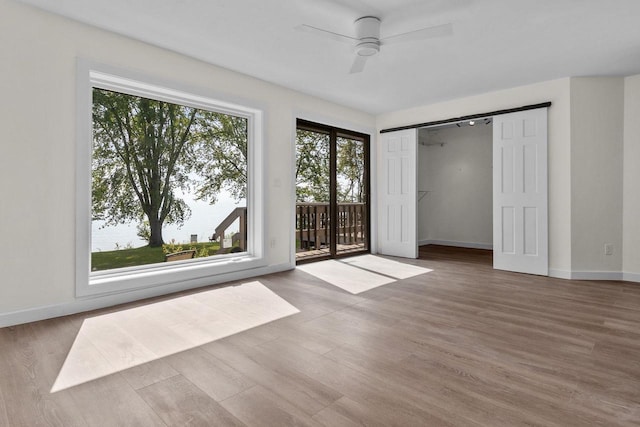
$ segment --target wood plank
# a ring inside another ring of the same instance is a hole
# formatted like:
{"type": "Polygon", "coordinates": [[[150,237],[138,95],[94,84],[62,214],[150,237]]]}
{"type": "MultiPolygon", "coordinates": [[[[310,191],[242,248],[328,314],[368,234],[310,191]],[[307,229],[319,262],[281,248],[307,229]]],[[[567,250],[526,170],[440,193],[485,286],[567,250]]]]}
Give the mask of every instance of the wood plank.
{"type": "Polygon", "coordinates": [[[8,419],[6,426],[21,425],[79,426],[84,424],[82,410],[68,393],[49,393],[58,370],[65,358],[66,343],[76,337],[63,319],[55,319],[48,322],[45,328],[43,322],[9,328],[0,329],[0,386],[2,393],[0,407],[0,417],[8,419]],[[67,340],[55,340],[59,335],[67,335],[67,340]]]}
{"type": "Polygon", "coordinates": [[[9,417],[7,407],[8,398],[5,398],[3,390],[3,387],[0,387],[0,425],[10,425],[9,422],[9,417]]]}
{"type": "Polygon", "coordinates": [[[311,378],[285,366],[278,369],[272,369],[268,366],[263,365],[254,355],[252,349],[231,344],[223,341],[209,344],[202,348],[226,362],[261,386],[290,403],[308,415],[313,415],[342,397],[340,393],[311,378]]]}
{"type": "Polygon", "coordinates": [[[640,413],[640,403],[638,403],[638,383],[634,381],[629,381],[621,378],[616,382],[603,387],[593,388],[586,386],[581,386],[575,391],[569,404],[570,407],[577,411],[586,413],[594,419],[601,419],[603,423],[611,425],[639,425],[640,413]],[[625,398],[619,397],[624,389],[625,398]]]}
{"type": "Polygon", "coordinates": [[[180,375],[178,375],[149,386],[139,391],[140,395],[159,415],[167,426],[231,426],[244,426],[241,422],[197,387],[180,375]]]}
{"type": "Polygon", "coordinates": [[[254,382],[221,360],[200,348],[190,350],[170,356],[165,359],[170,366],[206,393],[216,401],[221,401],[254,386],[254,382]]]}
{"type": "Polygon", "coordinates": [[[226,409],[247,425],[258,426],[319,426],[319,424],[301,411],[297,410],[294,406],[290,404],[259,385],[257,385],[222,402],[221,403],[226,409]]]}
{"type": "Polygon", "coordinates": [[[327,427],[356,427],[364,425],[373,427],[377,426],[382,427],[388,425],[383,422],[377,411],[373,410],[369,407],[360,404],[346,397],[343,397],[316,414],[312,418],[327,427]]]}
{"type": "MultiPolygon", "coordinates": [[[[450,400],[444,403],[446,407],[438,406],[401,384],[395,379],[378,372],[361,373],[350,367],[304,349],[285,339],[279,339],[254,348],[261,363],[269,366],[273,369],[279,369],[284,366],[294,369],[316,380],[371,409],[376,408],[383,422],[393,425],[459,425],[462,421],[455,412],[450,400]]],[[[464,423],[471,425],[475,423],[465,418],[464,423]]]]}
{"type": "Polygon", "coordinates": [[[137,392],[132,389],[122,376],[115,374],[68,389],[58,393],[68,393],[72,396],[78,407],[82,408],[82,414],[85,421],[84,425],[100,427],[121,426],[141,427],[165,425],[153,409],[145,402],[137,392]]]}
{"type": "Polygon", "coordinates": [[[161,381],[172,377],[179,374],[163,359],[159,359],[124,370],[121,374],[134,390],[138,390],[161,381]]]}

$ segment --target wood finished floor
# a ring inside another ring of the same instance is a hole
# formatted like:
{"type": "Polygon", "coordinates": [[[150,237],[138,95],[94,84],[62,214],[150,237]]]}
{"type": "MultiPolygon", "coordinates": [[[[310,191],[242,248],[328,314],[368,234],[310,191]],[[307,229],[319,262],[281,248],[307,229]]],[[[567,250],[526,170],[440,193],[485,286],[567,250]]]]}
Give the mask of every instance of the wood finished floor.
{"type": "Polygon", "coordinates": [[[50,391],[84,318],[145,304],[149,301],[57,319],[0,329],[0,426],[218,426],[357,425],[440,426],[640,426],[640,284],[618,282],[567,281],[492,270],[489,252],[430,246],[421,248],[421,259],[409,262],[435,270],[354,296],[297,270],[258,278],[263,284],[299,309],[301,313],[213,342],[50,395],[50,391]]]}

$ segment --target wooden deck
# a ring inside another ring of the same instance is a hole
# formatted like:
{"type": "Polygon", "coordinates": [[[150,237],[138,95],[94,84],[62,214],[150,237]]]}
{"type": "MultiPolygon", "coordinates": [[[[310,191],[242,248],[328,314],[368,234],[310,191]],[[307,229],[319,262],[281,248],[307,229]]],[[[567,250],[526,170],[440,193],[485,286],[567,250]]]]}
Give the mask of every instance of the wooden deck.
{"type": "MultiPolygon", "coordinates": [[[[296,260],[302,260],[321,257],[327,256],[331,254],[329,248],[323,248],[321,249],[314,249],[298,251],[296,254],[296,260]]],[[[338,254],[345,254],[357,252],[360,252],[366,249],[364,244],[363,243],[359,244],[354,244],[350,245],[342,244],[338,244],[336,249],[338,254]]]]}
{"type": "MultiPolygon", "coordinates": [[[[329,254],[330,234],[330,220],[329,203],[309,202],[297,202],[296,207],[296,259],[299,260],[325,256],[329,254]]],[[[337,254],[366,250],[367,218],[366,207],[365,203],[338,203],[336,244],[337,254]]]]}

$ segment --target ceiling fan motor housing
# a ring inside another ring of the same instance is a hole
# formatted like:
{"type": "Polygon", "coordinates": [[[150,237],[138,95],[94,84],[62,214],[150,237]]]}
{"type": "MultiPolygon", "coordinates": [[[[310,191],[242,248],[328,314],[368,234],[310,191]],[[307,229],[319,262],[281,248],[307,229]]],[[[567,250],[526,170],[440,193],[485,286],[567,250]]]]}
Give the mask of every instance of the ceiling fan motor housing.
{"type": "Polygon", "coordinates": [[[355,21],[356,32],[356,36],[359,41],[356,46],[356,53],[360,56],[372,56],[379,52],[380,48],[380,19],[372,16],[366,16],[360,18],[355,21]]]}

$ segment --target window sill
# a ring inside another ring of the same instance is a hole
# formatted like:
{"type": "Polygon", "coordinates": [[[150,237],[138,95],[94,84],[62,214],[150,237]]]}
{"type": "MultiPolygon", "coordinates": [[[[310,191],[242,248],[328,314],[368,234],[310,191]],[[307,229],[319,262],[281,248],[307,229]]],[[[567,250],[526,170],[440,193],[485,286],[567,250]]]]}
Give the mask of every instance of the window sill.
{"type": "Polygon", "coordinates": [[[93,273],[89,276],[88,281],[85,286],[79,285],[76,290],[76,296],[80,297],[102,295],[112,293],[124,292],[146,288],[170,285],[212,277],[223,274],[243,271],[266,266],[266,261],[262,258],[245,254],[240,256],[228,257],[218,260],[190,260],[182,262],[172,262],[171,265],[161,264],[152,265],[144,268],[137,267],[133,268],[118,269],[113,271],[93,273]]]}

